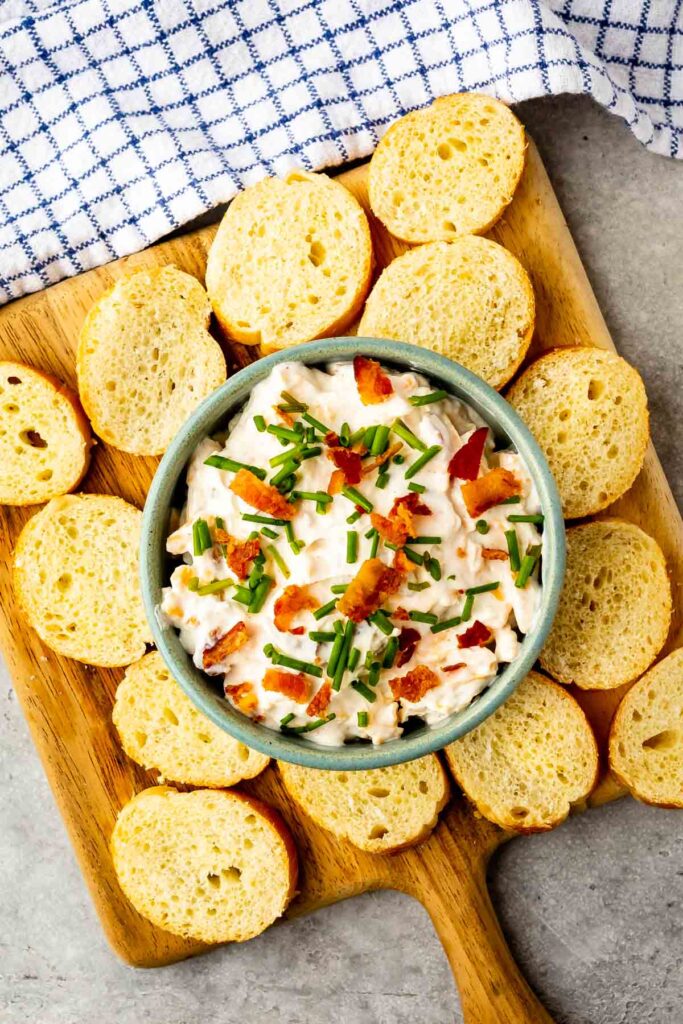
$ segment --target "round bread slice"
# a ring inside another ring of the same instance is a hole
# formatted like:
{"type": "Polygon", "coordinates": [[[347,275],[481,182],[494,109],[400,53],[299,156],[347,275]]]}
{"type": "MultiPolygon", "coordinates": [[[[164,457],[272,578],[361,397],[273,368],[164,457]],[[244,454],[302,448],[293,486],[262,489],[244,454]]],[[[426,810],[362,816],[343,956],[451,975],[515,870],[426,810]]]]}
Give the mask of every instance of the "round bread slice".
{"type": "Polygon", "coordinates": [[[217,318],[229,337],[246,344],[260,344],[264,353],[316,338],[341,333],[358,315],[369,286],[373,259],[369,227],[363,208],[345,187],[324,175],[294,170],[283,179],[268,178],[246,189],[232,201],[219,227],[209,253],[206,275],[207,288],[217,318]]]}
{"type": "Polygon", "coordinates": [[[176,935],[211,943],[248,940],[262,932],[284,912],[294,893],[297,877],[297,858],[294,843],[283,820],[273,808],[241,793],[219,790],[197,790],[187,793],[168,787],[152,787],[133,797],[120,812],[111,839],[113,862],[121,888],[137,911],[156,925],[176,935]]]}
{"type": "Polygon", "coordinates": [[[541,674],[532,671],[518,686],[505,703],[479,726],[446,748],[448,763],[458,783],[483,816],[507,830],[523,833],[546,831],[561,823],[573,807],[586,799],[596,783],[598,774],[598,750],[592,730],[584,713],[574,698],[561,687],[541,674]]]}
{"type": "Polygon", "coordinates": [[[438,98],[428,107],[407,114],[391,126],[379,143],[370,162],[369,179],[369,197],[372,210],[394,236],[411,243],[453,239],[457,235],[482,234],[495,223],[511,200],[523,170],[526,146],[523,126],[507,106],[489,96],[473,93],[462,93],[438,98]]]}
{"type": "Polygon", "coordinates": [[[513,376],[526,354],[533,332],[535,311],[534,294],[528,275],[517,259],[503,247],[485,238],[469,236],[450,242],[433,242],[410,250],[393,261],[382,273],[368,298],[358,332],[362,336],[403,340],[435,351],[463,365],[495,388],[500,388],[513,376]]]}
{"type": "Polygon", "coordinates": [[[612,689],[636,678],[649,667],[666,640],[671,618],[672,598],[664,555],[656,541],[633,524],[616,518],[609,518],[576,526],[567,531],[567,558],[565,579],[558,609],[549,637],[540,656],[541,666],[563,684],[575,684],[583,689],[612,689]]]}
{"type": "Polygon", "coordinates": [[[554,350],[534,362],[512,386],[506,397],[533,433],[545,454],[559,490],[565,518],[576,518],[595,514],[616,500],[632,485],[642,466],[649,438],[649,423],[646,393],[641,377],[635,369],[614,353],[587,347],[571,347],[554,350]]]}
{"type": "Polygon", "coordinates": [[[194,705],[171,675],[159,653],[154,650],[129,667],[117,690],[113,713],[113,720],[125,752],[137,763],[148,769],[160,771],[163,780],[169,779],[179,783],[209,787],[228,787],[257,775],[267,767],[270,758],[247,747],[216,726],[194,705]]]}
{"type": "Polygon", "coordinates": [[[140,589],[138,557],[142,512],[117,496],[79,494],[55,498],[27,522],[18,539],[14,559],[14,584],[16,596],[29,622],[46,645],[58,653],[88,664],[111,667],[127,665],[144,654],[146,644],[151,642],[151,633],[145,616],[140,589]]]}
{"type": "Polygon", "coordinates": [[[313,769],[278,761],[279,770],[289,794],[317,824],[361,849],[373,853],[389,853],[419,843],[431,833],[449,797],[449,781],[437,756],[430,755],[411,762],[377,769],[345,772],[313,769]]]}
{"type": "Polygon", "coordinates": [[[74,489],[84,477],[88,467],[92,442],[89,424],[76,395],[55,377],[23,364],[11,361],[0,361],[0,505],[22,506],[42,503],[74,489]]]}
{"type": "Polygon", "coordinates": [[[683,648],[679,648],[648,671],[625,695],[617,711],[611,727],[609,746],[609,760],[611,769],[621,783],[627,787],[635,797],[645,802],[666,807],[683,808],[683,648]]]}
{"type": "Polygon", "coordinates": [[[121,279],[92,307],[84,322],[78,342],[77,361],[78,384],[81,400],[95,431],[103,440],[124,451],[141,455],[161,454],[196,406],[226,380],[226,364],[221,348],[208,332],[211,309],[206,293],[197,279],[170,265],[161,268],[139,271],[121,279]]]}

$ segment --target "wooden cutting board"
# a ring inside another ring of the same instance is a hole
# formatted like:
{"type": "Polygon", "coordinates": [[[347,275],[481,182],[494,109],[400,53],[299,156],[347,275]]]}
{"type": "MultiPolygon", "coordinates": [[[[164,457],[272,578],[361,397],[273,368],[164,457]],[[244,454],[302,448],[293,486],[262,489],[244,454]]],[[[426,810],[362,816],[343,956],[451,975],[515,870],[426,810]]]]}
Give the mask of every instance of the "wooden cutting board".
{"type": "MultiPolygon", "coordinates": [[[[113,948],[128,964],[157,967],[203,951],[206,947],[174,937],[152,926],[136,913],[119,890],[107,845],[118,810],[133,794],[157,780],[130,762],[120,749],[111,721],[112,698],[124,671],[93,669],[59,657],[44,647],[16,612],[11,583],[11,552],[22,525],[34,510],[4,508],[0,510],[0,642],[35,742],[107,936],[113,948]]],[[[294,831],[301,859],[301,891],[288,912],[292,917],[370,889],[394,888],[413,895],[425,905],[443,943],[458,984],[465,1020],[470,1024],[515,1024],[550,1020],[519,973],[502,936],[486,888],[486,866],[493,851],[510,836],[474,814],[462,797],[454,797],[431,838],[420,846],[392,857],[367,855],[321,831],[290,803],[273,766],[244,788],[279,807],[294,831]]],[[[537,298],[537,329],[531,356],[551,347],[576,343],[614,348],[536,148],[530,143],[526,168],[514,201],[490,235],[518,255],[531,274],[537,298]]],[[[89,306],[123,273],[171,262],[203,280],[206,255],[216,227],[206,227],[18,301],[0,311],[0,358],[24,360],[75,385],[75,349],[80,325],[89,306]]],[[[682,642],[683,526],[661,467],[651,446],[643,470],[630,492],[609,510],[640,524],[657,539],[666,554],[674,587],[675,614],[667,651],[682,642]]],[[[142,507],[157,460],[126,455],[99,443],[83,488],[90,492],[113,492],[142,507]]],[[[593,722],[603,749],[610,717],[624,689],[605,693],[577,694],[593,722]]],[[[405,248],[372,219],[377,264],[379,269],[405,248]]],[[[340,175],[340,180],[367,206],[365,165],[340,175]]],[[[597,805],[622,793],[612,780],[604,776],[590,803],[597,805]]],[[[252,359],[255,350],[232,344],[225,349],[230,364],[237,368],[252,359]]]]}

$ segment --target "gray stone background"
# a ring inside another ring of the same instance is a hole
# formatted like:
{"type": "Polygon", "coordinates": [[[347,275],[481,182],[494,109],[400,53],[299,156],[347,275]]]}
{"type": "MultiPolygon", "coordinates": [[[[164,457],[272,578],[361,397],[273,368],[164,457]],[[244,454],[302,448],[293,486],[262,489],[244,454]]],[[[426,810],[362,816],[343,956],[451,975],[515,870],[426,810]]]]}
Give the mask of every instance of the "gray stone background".
{"type": "MultiPolygon", "coordinates": [[[[332,1020],[341,1024],[444,1024],[463,1020],[447,962],[425,912],[416,902],[395,893],[370,894],[273,929],[243,946],[225,948],[193,961],[153,971],[136,971],[120,964],[106,945],[7,676],[0,665],[1,696],[0,771],[5,795],[0,805],[0,1017],[9,1024],[263,1024],[318,1024],[332,1020]]],[[[549,835],[515,840],[502,850],[491,866],[490,885],[504,930],[521,967],[558,1024],[679,1024],[683,1019],[682,921],[683,901],[683,815],[640,805],[628,799],[576,818],[549,835]]],[[[683,489],[683,165],[646,153],[621,123],[583,98],[562,97],[525,103],[518,111],[540,148],[617,347],[643,373],[649,394],[654,440],[679,502],[683,489]]]]}

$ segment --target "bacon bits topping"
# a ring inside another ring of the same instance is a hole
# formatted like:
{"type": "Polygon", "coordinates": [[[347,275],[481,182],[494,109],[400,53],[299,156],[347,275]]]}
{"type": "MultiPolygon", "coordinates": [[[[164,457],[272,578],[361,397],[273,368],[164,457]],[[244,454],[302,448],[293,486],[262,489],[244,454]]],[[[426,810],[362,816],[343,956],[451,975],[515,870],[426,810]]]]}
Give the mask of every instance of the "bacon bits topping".
{"type": "Polygon", "coordinates": [[[295,673],[284,671],[278,668],[271,668],[266,670],[263,682],[263,688],[268,691],[280,693],[297,703],[306,703],[308,699],[308,691],[309,683],[307,677],[302,673],[295,673]]]}
{"type": "Polygon", "coordinates": [[[388,682],[395,700],[403,699],[413,703],[420,701],[428,690],[439,685],[439,678],[431,669],[423,665],[418,665],[402,677],[395,677],[388,682]]]}
{"type": "Polygon", "coordinates": [[[521,483],[513,473],[501,467],[493,469],[480,478],[473,480],[462,485],[463,498],[469,514],[472,518],[477,518],[492,507],[499,504],[509,498],[521,494],[521,483]]]}
{"type": "Polygon", "coordinates": [[[412,657],[416,647],[421,638],[419,631],[413,628],[406,627],[401,629],[398,639],[399,647],[396,663],[397,667],[401,667],[409,661],[412,657]]]}
{"type": "Polygon", "coordinates": [[[448,466],[448,472],[451,479],[458,478],[468,480],[474,480],[478,476],[485,443],[488,432],[488,427],[483,427],[474,431],[465,443],[452,457],[448,466]]]}
{"type": "Polygon", "coordinates": [[[362,469],[362,475],[365,476],[377,469],[400,451],[403,445],[400,441],[388,447],[384,453],[373,458],[365,463],[362,469]]]}
{"type": "Polygon", "coordinates": [[[307,716],[315,718],[321,716],[326,710],[330,702],[332,690],[330,681],[328,680],[323,683],[306,708],[306,712],[307,716]]]}
{"type": "Polygon", "coordinates": [[[293,519],[296,513],[294,506],[287,501],[275,487],[260,480],[248,470],[241,468],[237,473],[230,484],[230,488],[234,493],[248,504],[259,511],[274,517],[289,520],[293,519]]]}
{"type": "Polygon", "coordinates": [[[404,496],[395,499],[387,518],[375,512],[371,513],[371,520],[372,524],[384,540],[399,547],[403,546],[409,538],[418,535],[414,523],[414,515],[431,515],[431,510],[421,499],[420,495],[414,491],[404,496]]]}
{"type": "Polygon", "coordinates": [[[454,672],[466,667],[466,662],[461,662],[452,665],[443,667],[442,672],[454,672]]]}
{"type": "Polygon", "coordinates": [[[462,634],[457,637],[458,647],[462,649],[485,645],[491,640],[492,634],[490,629],[479,620],[475,620],[471,626],[462,634]]]}
{"type": "Polygon", "coordinates": [[[306,587],[295,585],[289,585],[277,599],[274,606],[274,621],[277,629],[282,632],[302,633],[304,628],[292,630],[292,622],[298,613],[307,610],[315,610],[318,606],[318,602],[308,592],[306,587]]]}
{"type": "Polygon", "coordinates": [[[327,492],[330,496],[334,496],[340,493],[345,484],[344,473],[340,470],[334,470],[331,475],[328,485],[327,492]]]}
{"type": "Polygon", "coordinates": [[[379,363],[371,359],[361,356],[356,356],[353,361],[354,375],[360,398],[364,405],[378,404],[385,401],[393,392],[393,387],[389,378],[383,371],[379,363]]]}
{"type": "Polygon", "coordinates": [[[394,554],[392,564],[394,568],[403,575],[416,571],[419,567],[419,566],[411,562],[403,551],[399,549],[394,554]]]}
{"type": "Polygon", "coordinates": [[[337,606],[339,611],[357,624],[379,609],[386,598],[398,590],[404,575],[396,569],[383,563],[378,557],[364,561],[356,575],[339,601],[337,606]]]}
{"type": "Polygon", "coordinates": [[[482,557],[486,560],[508,560],[509,556],[508,552],[499,549],[481,548],[482,557]]]}
{"type": "Polygon", "coordinates": [[[227,531],[216,528],[214,532],[214,542],[225,546],[225,558],[230,569],[238,578],[243,579],[248,576],[248,565],[260,552],[260,540],[256,538],[252,540],[240,541],[230,535],[227,531]]]}
{"type": "Polygon", "coordinates": [[[361,478],[361,470],[362,464],[360,454],[350,449],[339,447],[333,447],[328,450],[327,455],[334,463],[338,470],[342,472],[345,484],[354,485],[360,482],[361,478]]]}
{"type": "Polygon", "coordinates": [[[399,606],[391,613],[390,617],[397,620],[402,621],[409,621],[410,616],[407,610],[401,606],[399,606]]]}
{"type": "Polygon", "coordinates": [[[238,621],[230,630],[216,641],[211,647],[207,647],[203,652],[202,663],[205,669],[213,667],[223,662],[226,657],[235,652],[245,645],[249,638],[246,625],[243,621],[238,621]]]}
{"type": "Polygon", "coordinates": [[[250,683],[241,683],[243,684],[226,686],[225,691],[239,710],[245,714],[249,715],[256,709],[258,702],[256,694],[253,691],[250,683]]]}

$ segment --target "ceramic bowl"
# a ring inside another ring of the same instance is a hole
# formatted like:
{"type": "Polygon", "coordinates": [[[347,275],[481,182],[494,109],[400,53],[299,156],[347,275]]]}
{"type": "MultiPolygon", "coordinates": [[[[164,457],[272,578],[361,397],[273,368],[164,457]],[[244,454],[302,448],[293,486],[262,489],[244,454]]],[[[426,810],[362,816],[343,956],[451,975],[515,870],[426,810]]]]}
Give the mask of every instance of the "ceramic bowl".
{"type": "Polygon", "coordinates": [[[316,341],[262,358],[236,373],[199,406],[169,446],[154,477],[144,510],[141,555],[142,587],[146,611],[156,644],[173,676],[197,707],[216,724],[244,744],[275,758],[317,768],[340,770],[369,769],[408,761],[439,749],[476,727],[506,700],[536,661],[553,621],[562,584],[565,561],[564,525],[556,486],[538,445],[509,404],[482,380],[455,362],[425,349],[399,342],[353,337],[316,341]],[[221,692],[220,684],[199,671],[181,645],[176,629],[161,623],[157,610],[171,571],[165,547],[171,509],[182,504],[186,465],[199,442],[221,429],[246,401],[254,387],[281,361],[297,361],[309,366],[323,366],[329,362],[350,360],[360,353],[398,370],[412,369],[427,377],[433,385],[466,402],[478,412],[500,440],[509,442],[522,455],[535,483],[545,519],[544,532],[542,604],[533,630],[524,638],[518,655],[466,709],[452,715],[434,727],[422,726],[402,738],[376,746],[361,742],[332,747],[319,745],[302,737],[287,736],[254,722],[233,708],[221,692]]]}

